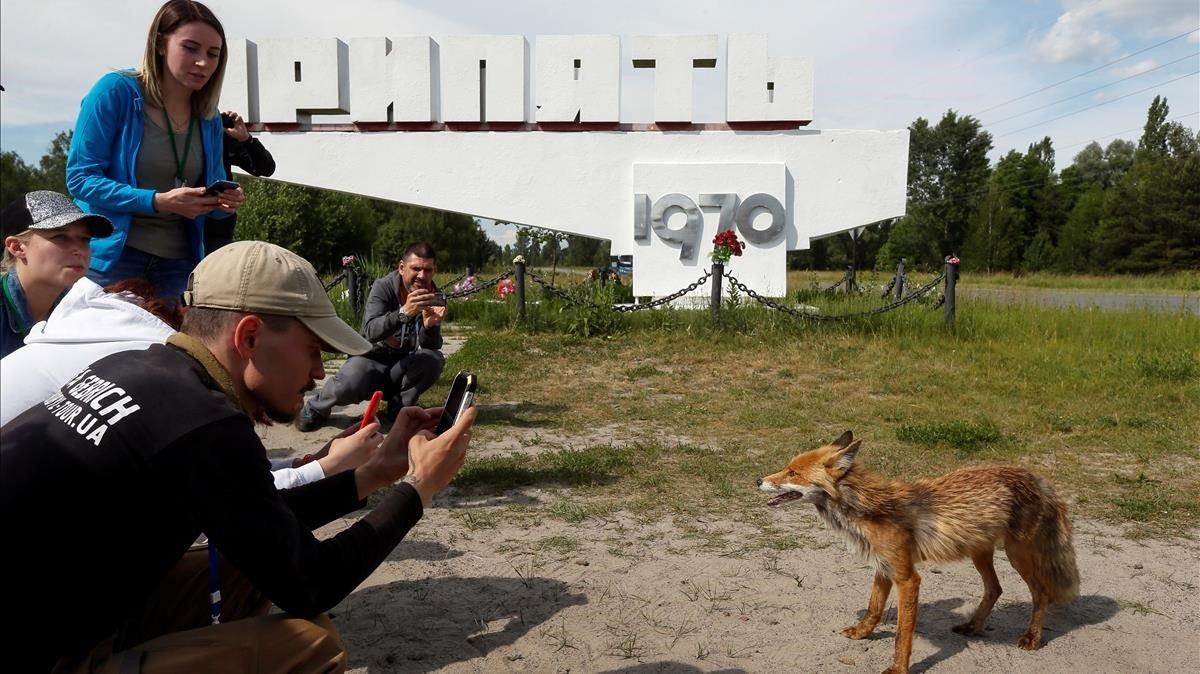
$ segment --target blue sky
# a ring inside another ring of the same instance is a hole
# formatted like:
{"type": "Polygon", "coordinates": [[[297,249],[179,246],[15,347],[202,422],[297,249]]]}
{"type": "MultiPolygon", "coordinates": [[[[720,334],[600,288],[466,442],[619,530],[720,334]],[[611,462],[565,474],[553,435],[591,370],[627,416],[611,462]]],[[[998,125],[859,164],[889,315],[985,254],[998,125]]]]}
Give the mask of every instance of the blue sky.
{"type": "MultiPolygon", "coordinates": [[[[1196,0],[911,0],[905,3],[856,0],[809,2],[679,0],[582,2],[572,0],[423,2],[380,0],[257,0],[253,1],[214,0],[208,3],[225,24],[227,36],[247,38],[429,34],[525,34],[532,41],[537,34],[614,34],[622,37],[627,56],[630,35],[717,33],[722,38],[730,32],[766,32],[772,55],[815,57],[815,128],[904,128],[920,115],[935,121],[949,108],[977,116],[994,135],[993,159],[1048,135],[1054,140],[1060,169],[1091,139],[1137,138],[1154,94],[1167,96],[1173,116],[1194,130],[1200,125],[1200,83],[1193,73],[1200,69],[1200,11],[1196,0]],[[1013,102],[1009,101],[1075,76],[1072,80],[1013,102]],[[1189,34],[1138,54],[1142,50],[1191,30],[1189,34]],[[1119,63],[1075,77],[1125,56],[1119,63]]],[[[0,95],[0,149],[13,151],[35,164],[56,131],[72,127],[81,97],[104,71],[137,64],[157,1],[7,0],[0,6],[0,81],[8,91],[0,95]]],[[[652,73],[633,70],[627,60],[622,82],[622,120],[630,123],[652,120],[652,73]]],[[[723,122],[724,71],[698,71],[694,107],[696,121],[723,122]]],[[[512,235],[493,231],[503,241],[512,235]]]]}

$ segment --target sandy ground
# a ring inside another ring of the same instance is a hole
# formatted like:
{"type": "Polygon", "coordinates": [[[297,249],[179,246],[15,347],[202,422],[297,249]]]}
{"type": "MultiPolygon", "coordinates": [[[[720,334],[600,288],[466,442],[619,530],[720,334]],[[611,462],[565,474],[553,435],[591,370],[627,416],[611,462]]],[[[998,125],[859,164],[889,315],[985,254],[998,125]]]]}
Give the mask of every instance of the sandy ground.
{"type": "MultiPolygon", "coordinates": [[[[568,492],[528,489],[470,502],[449,492],[439,498],[411,534],[365,582],[333,611],[355,672],[605,672],[880,671],[890,664],[895,626],[894,596],[874,638],[854,642],[837,633],[862,615],[870,589],[871,567],[849,553],[806,505],[792,505],[771,511],[776,523],[794,532],[803,547],[779,553],[752,547],[756,532],[733,520],[719,518],[643,521],[624,514],[572,524],[552,517],[523,527],[499,518],[474,522],[463,516],[477,506],[556,501],[568,492]]],[[[1076,520],[1075,544],[1082,578],[1080,599],[1048,612],[1043,649],[1023,652],[1014,645],[1027,625],[1030,605],[1027,588],[999,552],[996,566],[1004,591],[983,638],[965,638],[949,629],[969,616],[982,592],[979,577],[969,562],[923,567],[919,617],[911,664],[915,672],[1200,672],[1200,545],[1196,537],[1134,542],[1109,525],[1076,520]]],[[[312,451],[335,432],[329,428],[305,435],[278,426],[265,432],[267,447],[279,455],[312,451]]],[[[499,454],[534,451],[519,438],[472,450],[499,454]]],[[[330,536],[354,522],[346,518],[321,529],[318,536],[330,536]]],[[[574,445],[579,438],[544,438],[540,440],[557,447],[574,445]]],[[[352,407],[334,421],[348,424],[359,408],[352,407]]]]}

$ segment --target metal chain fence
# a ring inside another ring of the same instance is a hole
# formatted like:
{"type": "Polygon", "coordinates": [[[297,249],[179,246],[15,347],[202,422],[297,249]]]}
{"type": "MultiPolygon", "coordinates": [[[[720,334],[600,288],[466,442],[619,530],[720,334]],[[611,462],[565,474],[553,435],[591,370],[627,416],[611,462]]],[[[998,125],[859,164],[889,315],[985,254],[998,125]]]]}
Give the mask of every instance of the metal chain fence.
{"type": "Polygon", "coordinates": [[[787,306],[759,294],[741,282],[730,272],[725,272],[724,276],[739,291],[763,305],[775,310],[806,320],[821,321],[842,321],[867,317],[884,313],[897,309],[927,294],[937,287],[945,278],[945,274],[940,274],[934,280],[902,298],[886,305],[872,310],[847,314],[834,315],[817,313],[811,313],[787,306]]]}
{"type": "MultiPolygon", "coordinates": [[[[707,271],[691,284],[671,294],[643,304],[629,305],[619,304],[609,305],[608,308],[617,313],[627,313],[655,308],[674,301],[692,292],[709,281],[712,272],[707,271]]],[[[547,280],[530,271],[527,275],[549,293],[560,298],[568,303],[577,305],[599,307],[599,306],[579,300],[547,280]]]]}
{"type": "Polygon", "coordinates": [[[324,289],[327,294],[330,291],[345,279],[346,275],[345,271],[342,271],[335,276],[328,282],[324,284],[324,289]]]}
{"type": "Polygon", "coordinates": [[[463,273],[451,280],[441,285],[443,288],[447,288],[454,287],[458,283],[468,276],[468,272],[464,271],[463,273]]]}
{"type": "MultiPolygon", "coordinates": [[[[926,284],[885,305],[870,310],[844,314],[827,314],[802,310],[757,293],[730,272],[726,270],[721,276],[729,281],[734,289],[766,307],[804,320],[827,322],[847,321],[883,314],[900,308],[930,294],[948,277],[944,270],[926,284]]],[[[526,271],[525,275],[544,289],[547,293],[573,305],[598,309],[607,309],[617,313],[628,313],[656,308],[672,303],[713,280],[712,270],[707,270],[697,280],[673,293],[643,304],[626,304],[598,305],[575,296],[532,271],[526,271]]],[[[486,291],[513,277],[516,270],[509,270],[496,277],[460,291],[446,294],[446,300],[466,298],[486,291]]],[[[345,268],[324,285],[327,293],[342,282],[349,284],[348,273],[356,273],[359,289],[369,280],[361,269],[345,268]]],[[[908,292],[908,277],[901,272],[894,276],[883,290],[882,297],[888,298],[899,282],[908,292]]],[[[830,295],[853,279],[852,272],[848,272],[836,283],[818,292],[830,295]]],[[[940,292],[930,308],[934,310],[945,305],[948,296],[940,292]]],[[[442,287],[451,287],[468,277],[465,272],[442,287]]],[[[851,286],[851,289],[863,292],[867,289],[851,286]]]]}
{"type": "Polygon", "coordinates": [[[712,275],[710,271],[704,274],[691,284],[672,294],[647,303],[634,305],[613,305],[612,309],[617,312],[621,312],[626,313],[654,308],[676,300],[688,294],[708,282],[712,275]]]}
{"type": "MultiPolygon", "coordinates": [[[[474,287],[457,292],[446,294],[447,300],[454,299],[459,299],[471,296],[492,288],[513,275],[513,271],[510,270],[488,281],[481,283],[474,287]]],[[[459,278],[465,278],[465,273],[464,276],[459,278]]]]}

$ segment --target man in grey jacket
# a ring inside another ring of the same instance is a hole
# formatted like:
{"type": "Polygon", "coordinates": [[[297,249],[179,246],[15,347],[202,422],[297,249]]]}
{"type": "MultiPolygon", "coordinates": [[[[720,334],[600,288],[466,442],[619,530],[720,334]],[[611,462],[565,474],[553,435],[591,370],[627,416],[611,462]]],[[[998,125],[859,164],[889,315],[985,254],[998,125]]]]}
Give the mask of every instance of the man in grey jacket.
{"type": "Polygon", "coordinates": [[[415,405],[420,395],[437,381],[444,366],[440,326],[446,312],[445,300],[440,300],[432,279],[436,271],[436,252],[426,242],[415,242],[406,249],[396,270],[373,283],[365,308],[361,333],[374,347],[364,355],[351,357],[314,397],[307,401],[297,419],[297,427],[304,432],[315,430],[326,423],[334,406],[354,404],[369,399],[375,390],[383,390],[390,414],[403,407],[415,405]]]}

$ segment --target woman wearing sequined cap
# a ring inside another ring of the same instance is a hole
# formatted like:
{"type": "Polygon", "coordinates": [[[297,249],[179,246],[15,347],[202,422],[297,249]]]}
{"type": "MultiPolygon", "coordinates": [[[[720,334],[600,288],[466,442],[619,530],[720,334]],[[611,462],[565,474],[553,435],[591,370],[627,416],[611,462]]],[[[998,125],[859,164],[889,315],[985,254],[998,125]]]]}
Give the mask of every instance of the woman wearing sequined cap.
{"type": "Polygon", "coordinates": [[[0,357],[6,356],[21,347],[34,324],[47,318],[69,288],[84,275],[89,263],[89,241],[94,237],[104,237],[112,234],[112,226],[105,217],[83,213],[66,195],[50,191],[34,191],[21,196],[0,211],[0,233],[3,237],[3,272],[0,276],[0,357]]]}
{"type": "Polygon", "coordinates": [[[222,25],[206,6],[192,0],[170,0],[159,9],[150,27],[141,69],[108,73],[89,91],[82,104],[67,162],[67,186],[82,209],[105,216],[114,223],[114,235],[93,241],[89,278],[103,286],[126,278],[141,277],[151,281],[160,297],[176,301],[185,289],[188,274],[204,254],[205,219],[229,217],[245,202],[241,188],[206,195],[206,186],[227,178],[223,163],[223,127],[216,108],[228,54],[222,25]]]}

